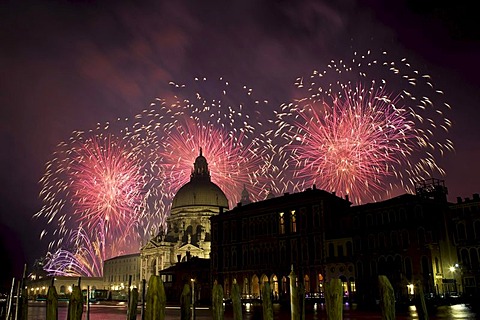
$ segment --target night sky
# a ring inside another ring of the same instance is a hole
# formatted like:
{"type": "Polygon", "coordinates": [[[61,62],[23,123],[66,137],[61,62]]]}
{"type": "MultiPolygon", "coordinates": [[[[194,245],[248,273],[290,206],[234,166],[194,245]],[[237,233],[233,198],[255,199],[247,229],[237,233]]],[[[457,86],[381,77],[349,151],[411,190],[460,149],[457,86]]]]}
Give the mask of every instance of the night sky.
{"type": "Polygon", "coordinates": [[[334,1],[273,1],[243,0],[239,1],[27,1],[5,1],[0,8],[0,145],[0,254],[7,257],[6,272],[1,272],[9,284],[13,273],[20,274],[25,260],[30,264],[45,253],[47,244],[38,240],[42,227],[32,217],[41,207],[39,181],[58,143],[67,139],[74,130],[87,130],[107,121],[132,116],[146,108],[155,97],[168,95],[168,82],[188,80],[196,76],[224,77],[234,82],[247,84],[275,105],[289,100],[295,79],[325,65],[331,60],[356,50],[379,49],[406,57],[431,76],[453,108],[450,136],[455,145],[455,151],[439,161],[446,170],[445,180],[451,201],[480,192],[479,182],[480,132],[477,110],[480,100],[479,62],[480,52],[480,24],[470,1],[439,2],[435,1],[334,1]]]}

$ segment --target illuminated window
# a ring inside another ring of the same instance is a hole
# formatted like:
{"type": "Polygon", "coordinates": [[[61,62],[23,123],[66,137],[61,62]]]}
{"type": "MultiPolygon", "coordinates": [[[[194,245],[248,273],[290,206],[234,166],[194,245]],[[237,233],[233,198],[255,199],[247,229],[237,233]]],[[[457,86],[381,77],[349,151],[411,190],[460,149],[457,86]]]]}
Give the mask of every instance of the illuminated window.
{"type": "Polygon", "coordinates": [[[356,292],[356,286],[355,281],[350,281],[350,285],[351,291],[352,293],[356,292]]]}
{"type": "Polygon", "coordinates": [[[292,210],[291,213],[291,232],[297,232],[296,227],[297,226],[296,219],[296,214],[295,210],[292,210]]]}
{"type": "Polygon", "coordinates": [[[345,282],[342,282],[342,284],[344,295],[348,295],[348,284],[345,280],[345,282]]]}
{"type": "Polygon", "coordinates": [[[310,282],[309,277],[310,276],[306,275],[304,277],[304,283],[305,293],[310,293],[310,282]]]}
{"type": "Polygon", "coordinates": [[[279,233],[281,234],[285,234],[285,219],[284,214],[285,213],[281,212],[279,214],[279,233]]]}
{"type": "Polygon", "coordinates": [[[412,284],[408,284],[407,286],[407,290],[409,295],[414,295],[415,291],[414,290],[414,285],[412,284]]]}
{"type": "Polygon", "coordinates": [[[324,279],[322,274],[318,274],[318,291],[320,295],[321,296],[323,297],[324,288],[323,287],[323,281],[324,279]]]}

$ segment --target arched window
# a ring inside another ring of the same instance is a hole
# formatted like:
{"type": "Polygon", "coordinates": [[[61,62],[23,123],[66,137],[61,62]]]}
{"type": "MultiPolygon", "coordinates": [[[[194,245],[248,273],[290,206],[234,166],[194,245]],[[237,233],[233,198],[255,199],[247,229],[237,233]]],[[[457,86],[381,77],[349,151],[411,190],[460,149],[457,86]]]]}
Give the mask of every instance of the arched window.
{"type": "Polygon", "coordinates": [[[355,277],[361,279],[363,276],[363,265],[362,261],[357,261],[356,266],[357,277],[355,277]]]}
{"type": "Polygon", "coordinates": [[[408,230],[402,230],[401,233],[402,243],[402,247],[405,249],[407,249],[409,246],[410,245],[409,234],[408,230]]]}
{"type": "Polygon", "coordinates": [[[334,245],[333,243],[329,243],[328,247],[329,249],[329,257],[333,257],[335,256],[334,251],[334,245]]]}
{"type": "Polygon", "coordinates": [[[415,218],[418,219],[422,219],[423,217],[423,209],[420,205],[416,205],[414,210],[415,214],[415,218]]]}
{"type": "Polygon", "coordinates": [[[471,264],[474,269],[477,269],[479,265],[479,261],[478,252],[476,248],[471,248],[470,251],[470,256],[471,264]]]}
{"type": "Polygon", "coordinates": [[[464,249],[461,250],[461,254],[462,264],[469,269],[470,269],[471,265],[470,262],[470,258],[468,250],[464,248],[464,249]]]}
{"type": "Polygon", "coordinates": [[[305,293],[308,294],[310,293],[310,280],[308,275],[305,275],[304,278],[304,283],[305,293]]]}
{"type": "Polygon", "coordinates": [[[232,247],[232,266],[236,267],[237,265],[237,258],[236,247],[232,247]]]}
{"type": "Polygon", "coordinates": [[[424,245],[426,241],[425,230],[424,228],[420,227],[417,230],[417,234],[418,244],[420,245],[424,245]]]}
{"type": "Polygon", "coordinates": [[[466,238],[466,233],[465,224],[463,223],[458,223],[457,227],[458,239],[461,240],[465,240],[466,238]]]}
{"type": "Polygon", "coordinates": [[[274,273],[271,277],[270,281],[272,285],[272,287],[271,287],[274,298],[274,300],[278,300],[279,298],[279,285],[277,276],[274,273]]]}
{"type": "Polygon", "coordinates": [[[292,210],[291,213],[291,232],[293,233],[297,232],[297,227],[296,214],[295,210],[292,210]]]}
{"type": "Polygon", "coordinates": [[[423,275],[424,278],[427,279],[429,278],[430,270],[429,266],[428,259],[426,256],[422,256],[421,259],[421,271],[423,275]]]}
{"type": "Polygon", "coordinates": [[[435,269],[437,274],[441,273],[439,266],[439,261],[438,257],[435,257],[435,269]]]}
{"type": "Polygon", "coordinates": [[[318,291],[321,297],[322,296],[323,298],[324,286],[324,279],[323,275],[319,273],[318,276],[318,291]]]}
{"type": "Polygon", "coordinates": [[[281,234],[285,234],[285,221],[284,212],[280,212],[279,215],[279,233],[281,234]]]}
{"type": "Polygon", "coordinates": [[[226,297],[227,295],[227,298],[230,294],[230,285],[229,280],[228,278],[224,280],[224,293],[226,297]]]}
{"type": "Polygon", "coordinates": [[[286,242],[282,241],[280,243],[280,255],[281,261],[282,263],[286,262],[286,248],[285,243],[286,242]]]}
{"type": "Polygon", "coordinates": [[[285,295],[288,291],[287,290],[287,279],[284,275],[284,277],[282,277],[282,291],[285,295]]]}
{"type": "Polygon", "coordinates": [[[354,247],[356,252],[360,252],[362,249],[362,239],[359,237],[355,237],[354,240],[354,247]]]}
{"type": "Polygon", "coordinates": [[[413,276],[412,267],[412,262],[410,257],[405,257],[404,261],[405,267],[405,275],[407,280],[412,281],[412,274],[413,276]]]}
{"type": "Polygon", "coordinates": [[[358,216],[355,216],[353,219],[353,225],[355,229],[358,229],[360,226],[360,222],[358,216]]]}
{"type": "Polygon", "coordinates": [[[347,256],[350,257],[353,255],[352,243],[351,241],[347,241],[346,244],[346,246],[347,256]]]}
{"type": "Polygon", "coordinates": [[[379,274],[384,275],[385,275],[386,269],[386,262],[385,257],[381,256],[378,259],[378,270],[379,274]]]}
{"type": "Polygon", "coordinates": [[[480,220],[476,220],[474,223],[474,227],[475,239],[480,239],[480,220]]]}
{"type": "Polygon", "coordinates": [[[376,215],[377,225],[383,225],[383,214],[381,213],[377,213],[376,215]]]}
{"type": "Polygon", "coordinates": [[[368,237],[368,248],[370,249],[374,249],[375,247],[375,236],[372,234],[371,233],[368,237]]]}
{"type": "Polygon", "coordinates": [[[373,216],[370,214],[369,213],[366,217],[366,225],[369,226],[373,226],[373,216]]]}
{"type": "Polygon", "coordinates": [[[257,275],[253,275],[251,283],[251,294],[253,298],[259,298],[260,296],[260,292],[259,279],[257,275]]]}
{"type": "Polygon", "coordinates": [[[381,248],[385,248],[386,246],[385,240],[385,236],[383,232],[379,233],[378,238],[378,247],[381,248]]]}
{"type": "Polygon", "coordinates": [[[396,231],[392,231],[390,234],[390,241],[393,248],[397,248],[398,246],[398,233],[396,231]]]}
{"type": "Polygon", "coordinates": [[[343,245],[341,244],[337,246],[337,253],[338,257],[343,257],[344,255],[343,249],[343,245]]]}
{"type": "Polygon", "coordinates": [[[341,280],[343,289],[344,296],[348,296],[349,292],[348,291],[348,283],[347,278],[343,275],[342,275],[338,278],[341,280]]]}
{"type": "Polygon", "coordinates": [[[250,296],[249,287],[249,283],[248,278],[244,278],[243,285],[243,289],[242,294],[243,292],[243,297],[249,298],[250,296]]]}
{"type": "Polygon", "coordinates": [[[352,277],[349,278],[350,291],[351,293],[355,293],[356,291],[356,286],[355,279],[352,277]]]}

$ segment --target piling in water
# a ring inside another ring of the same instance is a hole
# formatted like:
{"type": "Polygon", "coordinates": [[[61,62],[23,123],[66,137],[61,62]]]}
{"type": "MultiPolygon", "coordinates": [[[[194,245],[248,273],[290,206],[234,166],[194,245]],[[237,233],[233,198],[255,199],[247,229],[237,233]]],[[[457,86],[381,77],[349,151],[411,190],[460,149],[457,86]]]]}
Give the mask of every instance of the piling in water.
{"type": "Polygon", "coordinates": [[[343,288],[342,283],[340,279],[333,279],[326,283],[325,284],[325,301],[326,307],[327,319],[332,320],[341,320],[343,317],[343,288]]]}
{"type": "Polygon", "coordinates": [[[67,320],[82,320],[83,308],[83,297],[80,286],[79,285],[73,287],[72,292],[70,296],[68,307],[67,316],[67,320]]]}
{"type": "Polygon", "coordinates": [[[212,291],[212,306],[213,320],[222,320],[224,319],[223,298],[223,289],[221,285],[216,282],[218,281],[215,280],[212,291]]]}
{"type": "Polygon", "coordinates": [[[130,292],[129,302],[128,309],[128,320],[136,320],[137,316],[138,297],[139,297],[138,289],[137,288],[133,288],[130,292]]]}
{"type": "Polygon", "coordinates": [[[270,285],[268,281],[265,281],[262,286],[262,300],[263,316],[263,320],[273,320],[273,310],[271,298],[271,290],[270,285]]]}
{"type": "Polygon", "coordinates": [[[54,285],[54,279],[52,279],[52,284],[49,286],[47,294],[46,305],[46,320],[58,320],[58,295],[56,289],[54,285]]]}
{"type": "Polygon", "coordinates": [[[243,315],[242,314],[242,305],[241,301],[240,288],[235,278],[233,281],[231,296],[232,297],[233,315],[233,320],[242,320],[243,315]]]}
{"type": "Polygon", "coordinates": [[[383,320],[395,320],[395,299],[393,287],[387,277],[383,275],[378,276],[379,289],[380,303],[380,307],[382,315],[383,320]]]}
{"type": "Polygon", "coordinates": [[[296,284],[296,281],[297,277],[294,271],[293,264],[291,267],[291,273],[289,274],[290,284],[290,296],[291,316],[291,320],[300,320],[299,306],[298,303],[298,292],[296,284]]]}
{"type": "Polygon", "coordinates": [[[181,320],[190,320],[191,318],[191,306],[192,296],[190,286],[188,283],[185,283],[180,299],[181,313],[181,320]]]}
{"type": "Polygon", "coordinates": [[[147,292],[146,297],[146,301],[145,320],[164,320],[165,318],[166,299],[164,287],[163,283],[159,275],[152,275],[149,280],[147,292]]]}

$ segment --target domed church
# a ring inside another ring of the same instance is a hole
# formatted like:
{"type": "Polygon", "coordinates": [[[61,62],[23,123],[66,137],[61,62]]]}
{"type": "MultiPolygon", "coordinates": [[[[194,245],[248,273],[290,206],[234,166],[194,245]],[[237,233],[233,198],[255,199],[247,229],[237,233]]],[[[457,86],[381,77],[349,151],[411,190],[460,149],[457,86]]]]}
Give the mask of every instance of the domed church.
{"type": "Polygon", "coordinates": [[[160,270],[166,269],[178,262],[185,261],[191,257],[210,258],[211,242],[211,236],[210,217],[228,209],[228,201],[224,193],[216,184],[212,182],[206,158],[202,154],[202,148],[200,154],[195,160],[189,182],[180,188],[173,199],[170,214],[167,220],[167,233],[161,231],[140,249],[141,263],[141,279],[149,279],[152,274],[158,275],[160,270]]]}

